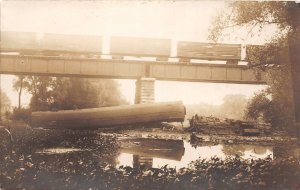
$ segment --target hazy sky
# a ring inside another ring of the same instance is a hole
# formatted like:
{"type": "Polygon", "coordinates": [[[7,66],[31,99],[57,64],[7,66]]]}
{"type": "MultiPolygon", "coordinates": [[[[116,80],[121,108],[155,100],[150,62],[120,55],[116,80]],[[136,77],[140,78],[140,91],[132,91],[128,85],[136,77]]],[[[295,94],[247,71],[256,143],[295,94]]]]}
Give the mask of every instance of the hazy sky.
{"type": "Polygon", "coordinates": [[[113,35],[151,37],[168,38],[177,38],[189,40],[206,40],[207,33],[207,29],[213,16],[226,5],[221,1],[208,2],[186,1],[87,1],[7,1],[3,1],[2,5],[1,26],[2,30],[34,31],[39,32],[88,34],[113,35]]]}
{"type": "MultiPolygon", "coordinates": [[[[162,38],[169,38],[181,40],[206,41],[210,23],[215,15],[220,11],[225,8],[226,4],[222,1],[133,1],[27,1],[1,1],[1,30],[56,33],[73,34],[90,34],[106,36],[132,36],[162,38]]],[[[263,88],[265,86],[222,84],[198,83],[165,82],[156,81],[156,101],[183,100],[186,104],[204,102],[215,104],[221,104],[223,97],[227,94],[243,94],[250,96],[256,91],[263,88]]],[[[122,92],[129,101],[133,102],[134,97],[135,85],[134,80],[118,80],[122,92]]],[[[17,105],[17,94],[11,89],[13,77],[2,75],[2,89],[4,89],[12,100],[13,105],[17,105]]],[[[239,38],[232,38],[229,42],[238,43],[250,43],[247,41],[243,41],[239,38]]],[[[251,43],[262,43],[262,37],[253,38],[251,43]]]]}

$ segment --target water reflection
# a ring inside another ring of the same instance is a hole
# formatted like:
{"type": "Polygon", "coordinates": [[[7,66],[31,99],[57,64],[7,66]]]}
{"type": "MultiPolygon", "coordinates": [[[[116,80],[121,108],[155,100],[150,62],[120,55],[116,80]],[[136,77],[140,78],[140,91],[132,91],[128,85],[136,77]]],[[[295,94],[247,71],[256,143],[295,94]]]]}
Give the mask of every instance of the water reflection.
{"type": "Polygon", "coordinates": [[[198,159],[198,158],[209,159],[214,156],[224,159],[228,156],[233,156],[238,155],[245,159],[262,159],[269,156],[273,159],[291,157],[300,158],[300,148],[285,145],[281,146],[266,146],[239,144],[218,144],[216,145],[210,142],[205,142],[202,146],[193,147],[189,142],[181,140],[169,140],[145,138],[124,138],[119,140],[121,146],[118,153],[116,152],[109,156],[100,156],[101,152],[96,152],[92,150],[88,149],[73,148],[59,147],[41,150],[36,152],[37,158],[50,163],[55,163],[59,160],[61,162],[71,160],[77,158],[84,158],[86,157],[96,162],[105,162],[117,167],[122,166],[138,167],[142,165],[149,168],[151,167],[158,168],[168,165],[169,167],[178,168],[187,167],[189,163],[198,159]]]}
{"type": "Polygon", "coordinates": [[[184,142],[181,140],[169,140],[163,139],[141,138],[124,138],[119,140],[121,147],[120,152],[123,153],[127,153],[144,157],[152,157],[150,158],[156,157],[163,158],[180,161],[185,151],[184,142]]]}
{"type": "Polygon", "coordinates": [[[222,151],[224,152],[225,156],[231,156],[238,155],[243,158],[246,159],[248,159],[257,158],[255,159],[262,158],[260,159],[265,158],[269,155],[272,159],[273,157],[273,147],[269,146],[250,145],[239,144],[237,145],[222,145],[223,147],[222,151]]]}
{"type": "Polygon", "coordinates": [[[68,148],[62,147],[59,147],[55,148],[50,148],[41,150],[36,152],[38,154],[57,154],[72,153],[77,152],[88,151],[86,150],[85,150],[77,148],[68,148]]]}
{"type": "Polygon", "coordinates": [[[161,167],[167,165],[170,167],[179,168],[186,167],[190,162],[195,160],[200,157],[203,159],[209,159],[215,156],[224,159],[228,156],[233,156],[238,155],[245,159],[252,159],[265,158],[269,156],[273,159],[273,147],[269,146],[245,145],[223,145],[225,144],[199,146],[194,148],[189,142],[181,140],[172,140],[152,139],[142,138],[128,139],[130,138],[120,140],[121,144],[120,154],[116,159],[117,166],[122,166],[120,165],[135,167],[142,165],[149,167],[161,167]]]}
{"type": "Polygon", "coordinates": [[[173,160],[178,161],[182,160],[182,156],[183,156],[185,151],[184,142],[181,140],[169,140],[161,139],[139,138],[124,138],[119,140],[121,146],[120,150],[120,154],[117,159],[117,166],[123,165],[127,166],[136,167],[143,165],[148,168],[155,167],[154,164],[155,158],[159,158],[169,160],[173,160]]]}

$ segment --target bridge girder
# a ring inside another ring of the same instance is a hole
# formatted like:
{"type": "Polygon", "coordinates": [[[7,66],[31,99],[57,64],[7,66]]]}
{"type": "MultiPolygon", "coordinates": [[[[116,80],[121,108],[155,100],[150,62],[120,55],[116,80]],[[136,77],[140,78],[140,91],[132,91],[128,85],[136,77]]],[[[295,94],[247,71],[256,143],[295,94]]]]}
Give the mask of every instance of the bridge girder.
{"type": "Polygon", "coordinates": [[[142,61],[118,59],[112,59],[70,58],[44,56],[32,56],[4,55],[0,55],[0,74],[12,74],[17,75],[21,74],[28,75],[42,75],[53,76],[76,77],[104,78],[123,79],[135,79],[143,77],[147,77],[154,78],[158,80],[179,81],[203,82],[224,83],[247,84],[266,84],[266,73],[262,72],[257,72],[247,66],[240,65],[216,64],[202,64],[161,61],[142,61]]]}

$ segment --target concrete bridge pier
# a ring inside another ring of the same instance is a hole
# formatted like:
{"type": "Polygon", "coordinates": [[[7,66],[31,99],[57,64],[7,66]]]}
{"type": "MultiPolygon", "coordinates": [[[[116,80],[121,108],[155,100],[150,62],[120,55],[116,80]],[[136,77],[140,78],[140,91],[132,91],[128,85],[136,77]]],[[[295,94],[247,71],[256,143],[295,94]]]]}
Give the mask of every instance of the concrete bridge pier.
{"type": "Polygon", "coordinates": [[[153,103],[155,102],[155,78],[141,78],[137,79],[136,83],[135,100],[135,104],[153,103]]]}

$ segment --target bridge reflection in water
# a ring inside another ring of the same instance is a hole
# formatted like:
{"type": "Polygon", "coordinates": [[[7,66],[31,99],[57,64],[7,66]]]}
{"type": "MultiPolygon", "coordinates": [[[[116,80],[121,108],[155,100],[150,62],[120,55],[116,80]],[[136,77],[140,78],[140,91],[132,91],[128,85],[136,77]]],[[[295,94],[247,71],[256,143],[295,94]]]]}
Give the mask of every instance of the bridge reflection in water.
{"type": "Polygon", "coordinates": [[[180,161],[185,152],[184,143],[182,140],[171,140],[161,139],[139,138],[124,138],[120,140],[121,145],[120,154],[117,159],[117,166],[123,165],[127,165],[135,167],[140,167],[138,166],[143,165],[149,168],[154,167],[153,162],[155,158],[163,158],[161,159],[180,161]]]}
{"type": "Polygon", "coordinates": [[[166,165],[173,168],[179,169],[183,167],[187,167],[189,163],[198,159],[198,158],[205,159],[209,159],[212,157],[217,157],[223,159],[229,156],[239,155],[243,159],[262,159],[269,156],[273,159],[293,157],[300,160],[300,149],[294,146],[287,147],[286,145],[270,145],[266,146],[260,145],[238,144],[221,144],[215,145],[207,141],[203,146],[193,147],[188,141],[178,140],[150,139],[151,138],[125,138],[123,139],[119,139],[121,146],[118,153],[112,155],[108,158],[100,158],[92,150],[60,147],[45,149],[36,152],[34,156],[36,160],[41,160],[59,168],[60,168],[62,163],[80,159],[84,158],[88,158],[96,162],[103,163],[105,162],[117,167],[122,166],[138,167],[142,165],[146,167],[160,168],[166,165]]]}
{"type": "Polygon", "coordinates": [[[241,144],[235,145],[229,145],[221,144],[215,145],[212,143],[207,143],[203,146],[193,147],[189,142],[181,140],[150,139],[148,138],[126,138],[120,140],[121,144],[120,154],[119,154],[115,161],[117,167],[122,165],[126,166],[137,167],[143,165],[147,167],[152,167],[156,168],[165,166],[174,167],[178,168],[187,167],[189,163],[198,159],[199,158],[205,159],[209,159],[215,156],[224,159],[228,156],[233,156],[238,155],[244,159],[254,159],[265,158],[269,156],[272,158],[274,157],[273,152],[273,146],[245,145],[241,144]]]}

